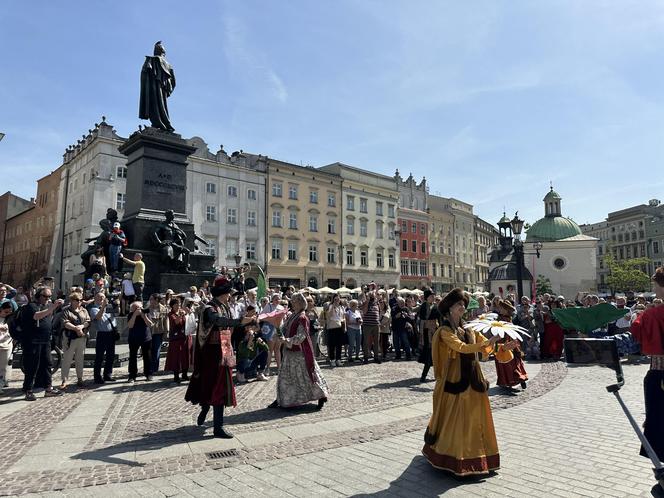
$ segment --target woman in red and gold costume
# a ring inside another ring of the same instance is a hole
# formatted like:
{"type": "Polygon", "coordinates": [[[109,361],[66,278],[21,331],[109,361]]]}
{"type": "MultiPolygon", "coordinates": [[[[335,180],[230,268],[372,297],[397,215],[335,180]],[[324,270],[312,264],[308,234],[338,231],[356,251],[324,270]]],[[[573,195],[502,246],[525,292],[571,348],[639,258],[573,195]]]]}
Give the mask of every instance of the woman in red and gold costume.
{"type": "Polygon", "coordinates": [[[449,471],[458,476],[488,473],[499,468],[500,462],[498,448],[488,395],[488,382],[484,379],[479,362],[479,355],[488,356],[499,336],[494,336],[489,340],[479,333],[463,328],[463,318],[469,299],[460,288],[456,288],[449,292],[439,304],[439,310],[443,323],[434,334],[431,345],[434,373],[436,381],[433,397],[433,412],[424,436],[425,444],[422,451],[433,467],[449,471]]]}
{"type": "Polygon", "coordinates": [[[205,306],[197,332],[194,349],[194,370],[184,399],[202,407],[197,420],[199,426],[203,425],[211,405],[213,409],[213,418],[214,436],[228,439],[234,436],[223,428],[224,406],[236,406],[235,390],[232,377],[232,369],[235,365],[235,357],[231,343],[231,329],[235,326],[256,324],[256,318],[233,319],[228,304],[228,300],[233,289],[232,283],[224,276],[220,276],[215,279],[211,292],[213,299],[205,306]]]}
{"type": "MultiPolygon", "coordinates": [[[[631,325],[631,332],[634,338],[641,346],[641,353],[651,357],[651,366],[644,380],[644,387],[646,418],[644,425],[644,435],[659,457],[660,461],[664,462],[664,405],[664,306],[655,306],[640,313],[631,325]]],[[[657,298],[664,299],[664,267],[658,267],[652,278],[655,293],[657,298]]],[[[648,456],[642,447],[641,456],[648,456]]]]}
{"type": "MultiPolygon", "coordinates": [[[[497,385],[509,390],[514,386],[519,385],[525,390],[528,377],[523,360],[523,353],[520,347],[520,342],[506,336],[496,344],[495,361],[497,376],[497,385]]],[[[497,305],[499,320],[512,323],[512,319],[515,309],[511,302],[506,300],[500,300],[497,305]]]]}

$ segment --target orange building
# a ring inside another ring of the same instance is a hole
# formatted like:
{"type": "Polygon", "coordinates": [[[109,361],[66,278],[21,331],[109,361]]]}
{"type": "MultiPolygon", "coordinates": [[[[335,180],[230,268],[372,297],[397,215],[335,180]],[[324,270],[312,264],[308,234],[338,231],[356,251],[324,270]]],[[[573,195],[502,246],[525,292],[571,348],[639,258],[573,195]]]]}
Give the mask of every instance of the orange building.
{"type": "Polygon", "coordinates": [[[29,207],[20,213],[6,219],[4,234],[4,241],[2,259],[1,280],[6,282],[15,287],[19,286],[28,287],[35,283],[38,279],[47,275],[52,242],[54,234],[60,179],[60,168],[37,181],[37,195],[29,207]]]}

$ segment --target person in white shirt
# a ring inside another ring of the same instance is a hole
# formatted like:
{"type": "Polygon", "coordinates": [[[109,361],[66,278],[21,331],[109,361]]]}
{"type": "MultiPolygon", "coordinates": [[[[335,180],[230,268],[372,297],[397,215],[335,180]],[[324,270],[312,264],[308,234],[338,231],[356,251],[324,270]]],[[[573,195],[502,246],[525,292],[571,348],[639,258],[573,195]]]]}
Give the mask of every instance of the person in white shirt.
{"type": "Polygon", "coordinates": [[[13,346],[13,342],[9,330],[8,318],[13,312],[12,304],[8,301],[4,301],[0,306],[0,390],[1,390],[9,386],[9,380],[11,376],[12,367],[9,363],[9,358],[11,357],[13,346]]]}
{"type": "Polygon", "coordinates": [[[358,301],[354,299],[349,302],[349,307],[346,311],[345,315],[348,341],[348,362],[354,362],[353,355],[359,362],[359,355],[361,347],[362,339],[361,327],[362,323],[362,315],[358,308],[358,301]]]}

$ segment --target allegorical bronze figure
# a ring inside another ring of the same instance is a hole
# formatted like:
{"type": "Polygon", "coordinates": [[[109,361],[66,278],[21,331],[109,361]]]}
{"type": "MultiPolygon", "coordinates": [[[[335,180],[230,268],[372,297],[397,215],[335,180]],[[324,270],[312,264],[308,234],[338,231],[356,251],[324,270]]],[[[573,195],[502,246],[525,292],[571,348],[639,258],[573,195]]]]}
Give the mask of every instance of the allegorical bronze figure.
{"type": "Polygon", "coordinates": [[[166,131],[173,132],[174,128],[171,124],[167,104],[167,99],[173,91],[176,84],[174,70],[165,57],[165,49],[159,40],[154,47],[154,56],[147,56],[142,68],[139,110],[139,119],[149,119],[153,127],[166,131]]]}
{"type": "Polygon", "coordinates": [[[162,262],[166,271],[184,273],[189,273],[189,257],[190,251],[186,246],[186,241],[187,237],[185,233],[174,221],[174,211],[169,209],[164,213],[166,220],[156,225],[152,233],[152,239],[153,243],[162,256],[162,262]]]}

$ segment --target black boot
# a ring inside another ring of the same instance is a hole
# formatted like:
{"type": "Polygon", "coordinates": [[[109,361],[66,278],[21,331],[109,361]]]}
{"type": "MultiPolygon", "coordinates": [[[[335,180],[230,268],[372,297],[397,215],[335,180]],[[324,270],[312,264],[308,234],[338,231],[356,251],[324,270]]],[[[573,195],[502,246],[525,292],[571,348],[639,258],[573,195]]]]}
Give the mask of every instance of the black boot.
{"type": "Polygon", "coordinates": [[[175,383],[180,384],[181,381],[178,373],[175,373],[174,376],[174,381],[175,383]]]}
{"type": "Polygon", "coordinates": [[[326,402],[327,402],[327,398],[325,397],[318,400],[317,410],[321,410],[326,402]]]}
{"type": "Polygon", "coordinates": [[[213,428],[214,426],[213,434],[215,438],[230,439],[234,437],[233,434],[225,430],[223,425],[224,409],[224,405],[214,405],[213,408],[213,428]]]}
{"type": "Polygon", "coordinates": [[[182,379],[183,381],[187,381],[189,380],[188,373],[186,370],[183,370],[182,373],[182,379]]]}
{"type": "Polygon", "coordinates": [[[197,421],[197,425],[201,427],[204,423],[210,408],[210,406],[208,405],[201,405],[201,411],[198,416],[197,421]]]}

